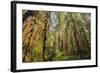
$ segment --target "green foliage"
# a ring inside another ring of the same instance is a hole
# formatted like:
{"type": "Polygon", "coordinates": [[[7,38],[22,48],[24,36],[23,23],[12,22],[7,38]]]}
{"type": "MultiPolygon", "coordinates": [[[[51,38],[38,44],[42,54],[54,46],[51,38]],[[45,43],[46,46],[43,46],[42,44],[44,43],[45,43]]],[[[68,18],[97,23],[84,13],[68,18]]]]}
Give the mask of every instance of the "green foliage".
{"type": "MultiPolygon", "coordinates": [[[[72,60],[89,59],[91,58],[91,25],[90,21],[91,23],[90,17],[92,16],[88,13],[70,12],[65,12],[47,11],[32,11],[33,14],[26,18],[23,19],[25,19],[23,23],[23,57],[23,62],[35,62],[52,61],[59,61],[72,60]]],[[[23,16],[24,18],[26,13],[27,15],[27,12],[31,12],[26,10],[24,11],[23,9],[23,16]]]]}

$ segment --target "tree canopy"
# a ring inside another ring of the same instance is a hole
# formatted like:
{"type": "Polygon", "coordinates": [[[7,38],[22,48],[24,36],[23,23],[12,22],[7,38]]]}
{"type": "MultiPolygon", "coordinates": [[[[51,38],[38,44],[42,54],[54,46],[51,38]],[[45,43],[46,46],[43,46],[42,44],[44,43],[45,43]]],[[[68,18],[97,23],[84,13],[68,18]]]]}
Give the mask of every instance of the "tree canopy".
{"type": "Polygon", "coordinates": [[[86,59],[90,59],[91,57],[91,14],[89,13],[72,12],[54,11],[36,11],[28,10],[24,10],[22,11],[23,19],[22,37],[23,45],[22,49],[23,51],[23,62],[36,62],[53,61],[76,60],[86,59]]]}

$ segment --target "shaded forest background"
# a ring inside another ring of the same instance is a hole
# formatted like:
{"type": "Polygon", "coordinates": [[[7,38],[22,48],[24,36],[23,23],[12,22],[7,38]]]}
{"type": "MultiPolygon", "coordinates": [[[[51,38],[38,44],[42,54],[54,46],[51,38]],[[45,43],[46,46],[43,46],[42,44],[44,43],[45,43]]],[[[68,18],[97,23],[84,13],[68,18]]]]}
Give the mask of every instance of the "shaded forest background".
{"type": "Polygon", "coordinates": [[[26,10],[22,10],[23,21],[23,25],[22,32],[23,30],[22,37],[22,42],[23,48],[22,46],[23,54],[22,52],[23,57],[22,58],[23,62],[36,62],[53,61],[62,61],[73,60],[77,60],[90,59],[91,57],[91,14],[89,13],[70,12],[54,11],[38,11],[26,10]]]}

